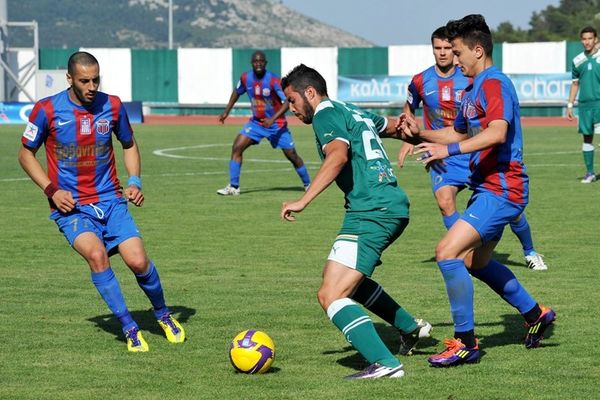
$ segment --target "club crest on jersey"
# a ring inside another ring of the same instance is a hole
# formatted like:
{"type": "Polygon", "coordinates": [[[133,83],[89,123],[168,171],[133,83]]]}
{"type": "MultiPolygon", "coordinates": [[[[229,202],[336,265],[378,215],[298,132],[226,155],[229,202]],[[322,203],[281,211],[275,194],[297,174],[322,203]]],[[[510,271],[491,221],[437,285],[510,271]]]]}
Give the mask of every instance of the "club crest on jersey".
{"type": "Polygon", "coordinates": [[[255,96],[259,96],[261,92],[261,90],[260,85],[259,87],[258,85],[254,87],[254,90],[255,96]]]}
{"type": "Polygon", "coordinates": [[[89,117],[83,117],[80,121],[80,134],[83,135],[90,135],[91,133],[91,121],[89,117]]]}
{"type": "Polygon", "coordinates": [[[465,109],[464,107],[466,117],[469,119],[473,119],[473,118],[477,117],[477,110],[475,106],[471,102],[467,102],[465,109]]]}
{"type": "Polygon", "coordinates": [[[455,102],[460,103],[462,101],[462,97],[464,92],[464,90],[459,90],[455,92],[455,102]]]}
{"type": "Polygon", "coordinates": [[[263,87],[262,92],[263,97],[266,97],[270,96],[270,89],[268,88],[264,88],[263,87]]]}
{"type": "Polygon", "coordinates": [[[96,132],[102,135],[104,135],[110,132],[110,122],[106,119],[101,119],[96,122],[96,132]]]}

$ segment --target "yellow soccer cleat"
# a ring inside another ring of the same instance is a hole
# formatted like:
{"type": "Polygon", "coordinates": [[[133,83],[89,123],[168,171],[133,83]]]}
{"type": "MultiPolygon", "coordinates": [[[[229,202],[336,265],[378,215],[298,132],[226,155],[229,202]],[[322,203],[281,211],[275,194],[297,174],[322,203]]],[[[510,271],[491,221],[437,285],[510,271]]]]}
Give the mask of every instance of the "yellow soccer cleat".
{"type": "Polygon", "coordinates": [[[180,324],[170,313],[166,313],[157,321],[165,333],[167,340],[172,343],[182,343],[186,340],[185,332],[183,328],[180,324]]]}
{"type": "Polygon", "coordinates": [[[141,333],[137,327],[133,327],[126,332],[125,333],[127,341],[127,347],[128,351],[133,352],[149,352],[149,347],[147,343],[144,339],[141,333]]]}

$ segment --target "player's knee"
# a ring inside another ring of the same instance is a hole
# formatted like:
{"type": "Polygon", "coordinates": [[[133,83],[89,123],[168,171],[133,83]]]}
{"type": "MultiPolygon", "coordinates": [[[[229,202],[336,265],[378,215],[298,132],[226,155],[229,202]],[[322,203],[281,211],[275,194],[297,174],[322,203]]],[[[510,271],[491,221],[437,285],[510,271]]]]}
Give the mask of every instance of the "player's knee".
{"type": "Polygon", "coordinates": [[[324,310],[327,310],[329,306],[332,302],[336,300],[335,296],[332,292],[332,291],[324,287],[322,287],[318,290],[317,295],[317,299],[319,303],[324,310]]]}
{"type": "Polygon", "coordinates": [[[444,241],[438,243],[435,249],[435,255],[436,261],[441,261],[450,259],[457,258],[457,255],[453,253],[449,247],[444,241]]]}
{"type": "Polygon", "coordinates": [[[131,257],[126,260],[128,267],[136,274],[143,274],[147,272],[149,265],[149,260],[143,255],[131,257]]]}
{"type": "Polygon", "coordinates": [[[95,248],[86,253],[84,256],[90,265],[91,269],[95,271],[100,271],[106,269],[109,265],[109,261],[108,256],[104,248],[95,248]]]}

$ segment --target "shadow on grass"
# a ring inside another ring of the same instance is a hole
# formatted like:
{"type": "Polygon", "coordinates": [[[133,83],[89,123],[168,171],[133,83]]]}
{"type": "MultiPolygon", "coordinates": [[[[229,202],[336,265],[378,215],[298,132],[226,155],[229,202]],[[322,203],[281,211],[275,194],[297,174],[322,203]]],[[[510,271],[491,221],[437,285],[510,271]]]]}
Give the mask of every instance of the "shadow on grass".
{"type": "MultiPolygon", "coordinates": [[[[511,254],[505,253],[500,253],[494,252],[492,258],[497,261],[509,267],[520,267],[527,268],[526,262],[514,261],[510,260],[511,254]]],[[[421,263],[435,263],[436,261],[435,256],[430,257],[430,258],[422,260],[421,263]]]]}
{"type": "MultiPolygon", "coordinates": [[[[502,320],[497,322],[479,323],[475,327],[487,327],[502,326],[504,331],[485,336],[478,336],[483,348],[480,351],[480,360],[484,357],[486,353],[484,348],[490,348],[516,344],[523,345],[526,332],[523,323],[523,317],[516,313],[514,314],[505,314],[501,316],[502,320]]],[[[364,369],[369,363],[351,346],[347,346],[341,349],[324,351],[323,354],[338,354],[351,353],[335,361],[340,365],[358,370],[364,369]]],[[[380,323],[375,323],[375,326],[381,338],[391,352],[396,355],[399,349],[398,333],[397,329],[386,324],[380,323]]],[[[442,350],[441,341],[433,337],[422,339],[415,350],[413,350],[413,356],[418,355],[432,355],[442,350]]],[[[551,337],[554,325],[551,325],[544,333],[544,338],[551,337]]],[[[453,326],[453,323],[434,323],[434,332],[436,327],[444,327],[453,326]]],[[[540,347],[549,347],[558,346],[558,344],[545,344],[542,342],[540,347]]]]}
{"type": "MultiPolygon", "coordinates": [[[[89,318],[88,320],[104,331],[115,335],[115,339],[121,341],[125,341],[121,325],[117,318],[112,313],[89,318]]],[[[142,331],[161,336],[165,335],[157,322],[152,309],[144,311],[130,311],[133,318],[137,323],[142,331]]],[[[195,315],[197,310],[183,306],[168,306],[171,312],[179,322],[183,325],[194,315],[195,315]]]]}

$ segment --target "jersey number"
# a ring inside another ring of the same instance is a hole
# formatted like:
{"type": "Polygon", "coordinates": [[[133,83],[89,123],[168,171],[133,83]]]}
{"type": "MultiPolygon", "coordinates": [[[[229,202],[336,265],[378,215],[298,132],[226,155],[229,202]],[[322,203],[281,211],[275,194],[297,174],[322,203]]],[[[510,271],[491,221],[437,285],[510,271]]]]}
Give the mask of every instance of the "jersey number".
{"type": "Polygon", "coordinates": [[[362,137],[365,154],[367,160],[371,160],[381,158],[388,160],[388,158],[383,146],[381,139],[376,133],[375,126],[374,122],[369,118],[363,118],[355,114],[355,120],[357,116],[368,126],[369,130],[362,131],[362,137]],[[373,146],[375,143],[376,147],[373,146]]]}

